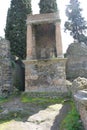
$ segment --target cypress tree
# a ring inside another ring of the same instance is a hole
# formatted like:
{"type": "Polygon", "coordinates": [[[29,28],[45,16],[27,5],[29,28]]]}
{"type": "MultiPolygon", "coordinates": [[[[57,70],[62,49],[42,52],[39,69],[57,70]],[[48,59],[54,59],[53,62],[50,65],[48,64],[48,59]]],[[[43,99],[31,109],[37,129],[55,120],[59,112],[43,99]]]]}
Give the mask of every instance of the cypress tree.
{"type": "Polygon", "coordinates": [[[17,56],[22,59],[24,59],[26,55],[26,22],[27,14],[30,14],[32,12],[31,9],[31,0],[11,0],[11,4],[9,10],[8,8],[7,19],[5,31],[5,35],[6,39],[8,39],[10,41],[11,49],[12,54],[17,56]]]}
{"type": "Polygon", "coordinates": [[[40,8],[40,13],[53,13],[58,11],[57,6],[56,0],[40,0],[39,6],[40,8]]]}
{"type": "Polygon", "coordinates": [[[80,2],[77,0],[70,0],[69,5],[67,5],[66,11],[66,15],[68,18],[68,19],[65,23],[65,32],[67,29],[70,33],[70,35],[75,39],[73,40],[77,40],[79,42],[85,42],[86,40],[85,32],[87,28],[86,23],[86,22],[82,16],[81,14],[82,10],[80,7],[80,2]]]}

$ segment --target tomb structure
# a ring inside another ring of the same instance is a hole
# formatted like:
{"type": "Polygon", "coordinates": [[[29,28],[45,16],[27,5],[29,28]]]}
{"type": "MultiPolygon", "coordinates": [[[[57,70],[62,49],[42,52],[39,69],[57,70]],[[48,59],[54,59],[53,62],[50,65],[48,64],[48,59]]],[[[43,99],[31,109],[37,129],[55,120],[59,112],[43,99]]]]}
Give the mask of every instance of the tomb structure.
{"type": "Polygon", "coordinates": [[[44,14],[28,15],[27,20],[27,54],[25,62],[24,60],[25,66],[25,91],[32,92],[65,92],[67,91],[65,83],[66,82],[65,67],[66,60],[63,56],[62,49],[62,45],[61,34],[60,23],[61,21],[59,17],[59,13],[47,13],[49,14],[44,14]]]}

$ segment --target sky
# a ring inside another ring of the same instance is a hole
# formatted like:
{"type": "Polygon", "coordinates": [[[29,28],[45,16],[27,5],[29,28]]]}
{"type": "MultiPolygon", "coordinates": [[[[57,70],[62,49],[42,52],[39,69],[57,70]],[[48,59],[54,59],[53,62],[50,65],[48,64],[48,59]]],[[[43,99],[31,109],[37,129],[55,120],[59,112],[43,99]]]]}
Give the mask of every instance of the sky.
{"type": "MultiPolygon", "coordinates": [[[[61,31],[62,39],[63,49],[63,53],[65,53],[69,44],[72,43],[73,39],[70,37],[68,33],[64,33],[64,24],[67,19],[66,15],[65,14],[66,5],[70,4],[69,3],[69,0],[57,0],[57,3],[59,11],[61,22],[61,31]]],[[[0,0],[0,36],[4,37],[4,28],[5,30],[6,21],[7,11],[10,6],[10,1],[12,0],[0,0]]],[[[87,17],[86,19],[87,15],[86,16],[87,12],[87,4],[86,0],[79,0],[80,4],[80,6],[83,10],[82,15],[85,19],[87,22],[87,17]]],[[[39,9],[38,4],[40,0],[32,0],[32,4],[33,14],[37,14],[39,13],[39,9]]]]}

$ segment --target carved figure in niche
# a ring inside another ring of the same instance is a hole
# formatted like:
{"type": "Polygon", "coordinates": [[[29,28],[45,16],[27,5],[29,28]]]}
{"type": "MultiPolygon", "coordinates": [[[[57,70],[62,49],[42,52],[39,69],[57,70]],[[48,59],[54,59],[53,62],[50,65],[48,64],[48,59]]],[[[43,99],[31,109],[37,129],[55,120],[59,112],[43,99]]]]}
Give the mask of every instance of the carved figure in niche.
{"type": "Polygon", "coordinates": [[[55,56],[54,48],[51,48],[50,51],[50,58],[54,58],[55,56]]]}
{"type": "Polygon", "coordinates": [[[46,48],[46,58],[50,58],[50,54],[49,56],[50,53],[50,50],[47,46],[46,48]]]}
{"type": "Polygon", "coordinates": [[[47,48],[42,48],[41,53],[41,58],[43,59],[50,58],[54,58],[55,57],[55,53],[54,48],[50,48],[50,50],[47,46],[47,48]]]}
{"type": "Polygon", "coordinates": [[[44,59],[46,58],[46,48],[42,48],[41,53],[41,58],[44,59]]]}

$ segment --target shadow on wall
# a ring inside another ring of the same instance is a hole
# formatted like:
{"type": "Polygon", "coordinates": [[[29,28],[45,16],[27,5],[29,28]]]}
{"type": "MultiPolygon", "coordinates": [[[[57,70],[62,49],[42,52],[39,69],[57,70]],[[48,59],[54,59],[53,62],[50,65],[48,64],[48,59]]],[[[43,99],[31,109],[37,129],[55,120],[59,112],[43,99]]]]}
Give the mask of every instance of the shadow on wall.
{"type": "Polygon", "coordinates": [[[20,91],[25,91],[25,67],[23,63],[20,59],[16,59],[18,60],[12,60],[13,76],[13,83],[14,87],[15,87],[20,91]]]}

